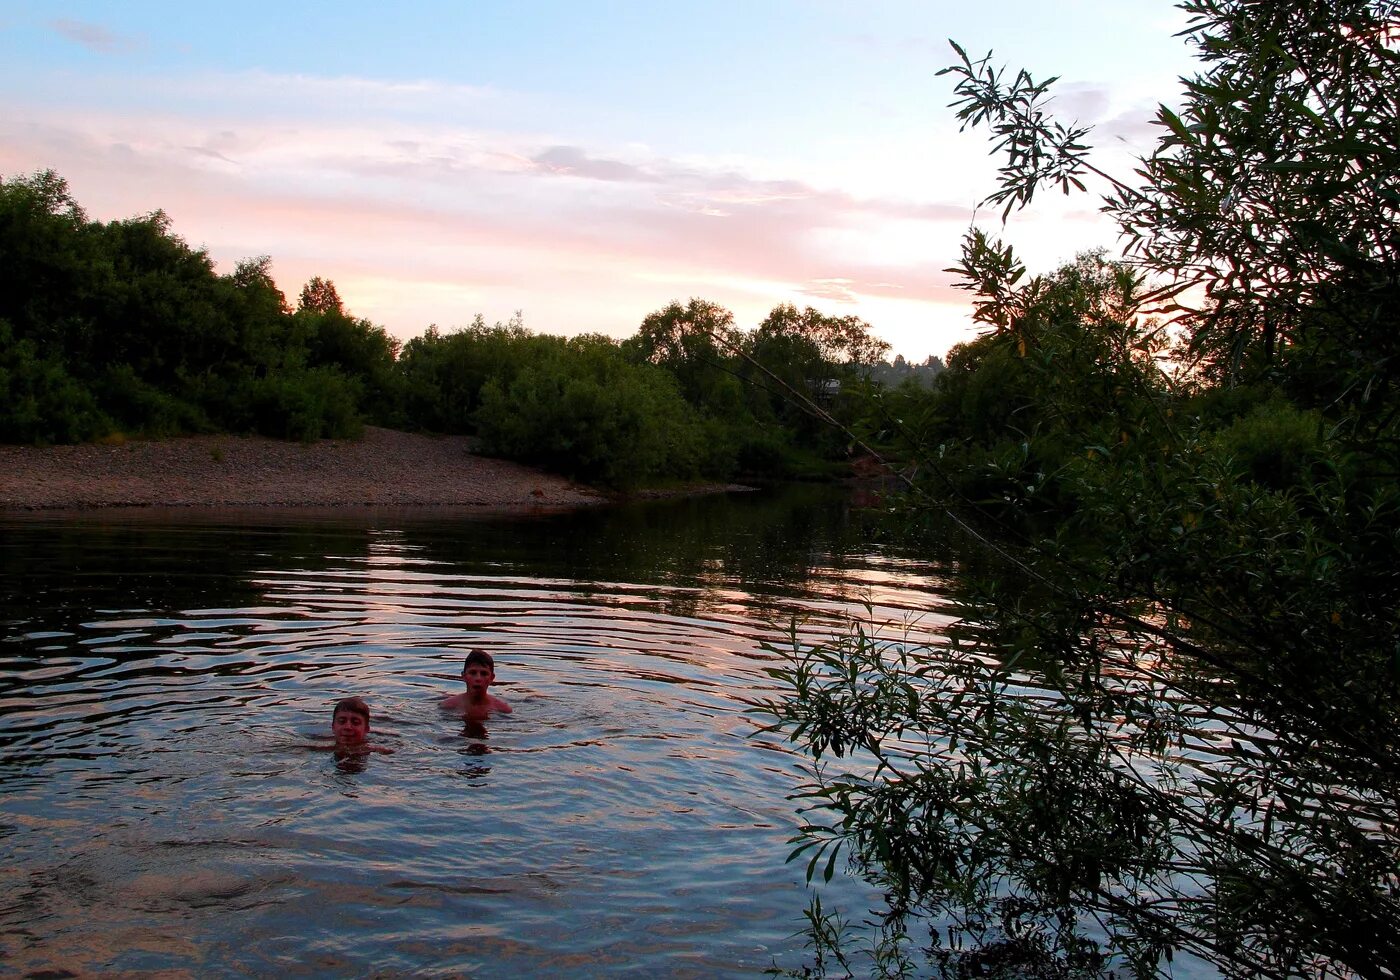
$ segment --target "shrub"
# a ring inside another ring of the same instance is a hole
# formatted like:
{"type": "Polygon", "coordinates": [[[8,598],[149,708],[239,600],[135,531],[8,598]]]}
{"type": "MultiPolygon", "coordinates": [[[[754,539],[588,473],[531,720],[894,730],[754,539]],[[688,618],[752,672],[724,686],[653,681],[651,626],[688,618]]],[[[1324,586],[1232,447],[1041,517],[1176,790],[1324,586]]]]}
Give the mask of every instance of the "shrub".
{"type": "Polygon", "coordinates": [[[243,427],[268,436],[311,442],[321,438],[354,438],[361,434],[363,427],[357,408],[359,394],[356,383],[331,368],[320,367],[282,371],[263,378],[246,382],[236,401],[244,407],[243,427]]]}
{"type": "Polygon", "coordinates": [[[208,431],[212,426],[206,414],[197,405],[139,379],[130,364],[119,364],[110,367],[102,374],[97,385],[102,405],[129,430],[135,430],[151,436],[168,436],[194,431],[208,431]]]}
{"type": "Polygon", "coordinates": [[[648,480],[689,477],[699,473],[704,456],[703,426],[695,412],[684,402],[668,374],[652,365],[628,363],[607,338],[581,337],[557,347],[547,357],[520,371],[513,381],[489,380],[481,391],[481,407],[474,417],[486,450],[537,464],[586,480],[616,487],[632,487],[648,480]]]}
{"type": "Polygon", "coordinates": [[[1256,407],[1215,436],[1215,446],[1233,461],[1240,475],[1272,489],[1284,489],[1307,482],[1311,465],[1322,451],[1322,419],[1317,412],[1298,408],[1278,398],[1256,407]]]}
{"type": "Polygon", "coordinates": [[[93,393],[71,376],[60,357],[42,357],[34,342],[14,339],[9,324],[0,321],[0,430],[0,441],[38,444],[79,442],[96,438],[114,428],[114,422],[100,409],[93,393]]]}

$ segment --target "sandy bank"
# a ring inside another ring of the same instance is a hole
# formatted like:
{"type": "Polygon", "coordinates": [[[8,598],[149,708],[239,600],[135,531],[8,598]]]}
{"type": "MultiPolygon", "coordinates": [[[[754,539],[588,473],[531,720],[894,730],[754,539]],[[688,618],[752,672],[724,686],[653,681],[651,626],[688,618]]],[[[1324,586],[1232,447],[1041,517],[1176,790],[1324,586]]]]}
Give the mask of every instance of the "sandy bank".
{"type": "Polygon", "coordinates": [[[468,437],[435,437],[367,427],[361,440],[327,440],[306,444],[255,437],[216,435],[152,441],[134,440],[118,445],[37,447],[0,445],[0,511],[165,506],[188,507],[259,507],[440,506],[504,508],[570,507],[600,503],[608,499],[597,491],[522,465],[475,455],[468,437]]]}

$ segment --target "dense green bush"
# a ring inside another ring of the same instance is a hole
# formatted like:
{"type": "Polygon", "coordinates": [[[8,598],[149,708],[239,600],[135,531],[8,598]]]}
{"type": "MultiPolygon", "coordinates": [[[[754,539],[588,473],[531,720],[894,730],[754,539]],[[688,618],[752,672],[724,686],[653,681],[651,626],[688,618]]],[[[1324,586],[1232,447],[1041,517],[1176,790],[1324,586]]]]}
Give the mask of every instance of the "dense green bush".
{"type": "Polygon", "coordinates": [[[1228,457],[1235,464],[1238,474],[1276,491],[1313,484],[1314,465],[1323,461],[1325,446],[1324,420],[1318,411],[1300,409],[1280,397],[1256,406],[1248,413],[1214,435],[1212,448],[1228,457]]]}
{"type": "Polygon", "coordinates": [[[689,478],[700,472],[705,463],[704,428],[700,419],[680,395],[671,376],[657,367],[629,362],[613,342],[604,337],[584,336],[551,344],[535,362],[521,369],[512,380],[489,380],[484,387],[476,420],[486,451],[560,470],[580,479],[617,487],[629,487],[660,478],[689,478]]]}
{"type": "Polygon", "coordinates": [[[133,366],[126,363],[116,363],[108,366],[94,381],[92,389],[106,410],[129,427],[150,436],[168,436],[195,432],[212,431],[215,427],[207,415],[196,402],[180,397],[169,388],[158,387],[138,376],[133,366]]]}
{"type": "Polygon", "coordinates": [[[464,434],[476,432],[475,415],[482,404],[483,390],[490,380],[498,386],[508,386],[525,366],[540,357],[549,346],[549,341],[526,331],[518,317],[507,324],[488,326],[479,315],[470,327],[445,334],[432,327],[405,344],[398,362],[403,380],[406,417],[413,426],[437,432],[464,434]]]}
{"type": "Polygon", "coordinates": [[[53,356],[43,357],[34,341],[15,339],[9,324],[0,319],[0,403],[4,408],[0,415],[0,441],[41,444],[78,442],[98,438],[114,429],[113,421],[100,410],[93,395],[69,374],[62,360],[53,356]]]}
{"type": "Polygon", "coordinates": [[[323,438],[353,438],[362,434],[363,422],[358,410],[359,384],[329,366],[281,371],[247,381],[238,393],[237,402],[244,413],[241,427],[265,435],[308,442],[323,438]]]}

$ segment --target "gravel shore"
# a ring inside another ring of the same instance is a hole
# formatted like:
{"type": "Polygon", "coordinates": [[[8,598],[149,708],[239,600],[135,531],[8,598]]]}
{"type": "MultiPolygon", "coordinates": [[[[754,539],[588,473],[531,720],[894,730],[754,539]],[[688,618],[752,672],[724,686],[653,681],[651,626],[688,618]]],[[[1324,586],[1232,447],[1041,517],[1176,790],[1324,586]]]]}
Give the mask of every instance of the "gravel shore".
{"type": "Polygon", "coordinates": [[[597,491],[522,465],[475,455],[468,437],[434,437],[367,426],[361,440],[327,440],[306,444],[255,437],[216,435],[150,441],[132,440],[120,444],[43,447],[0,445],[0,511],[133,507],[440,506],[524,509],[582,506],[604,502],[607,498],[597,491]]]}

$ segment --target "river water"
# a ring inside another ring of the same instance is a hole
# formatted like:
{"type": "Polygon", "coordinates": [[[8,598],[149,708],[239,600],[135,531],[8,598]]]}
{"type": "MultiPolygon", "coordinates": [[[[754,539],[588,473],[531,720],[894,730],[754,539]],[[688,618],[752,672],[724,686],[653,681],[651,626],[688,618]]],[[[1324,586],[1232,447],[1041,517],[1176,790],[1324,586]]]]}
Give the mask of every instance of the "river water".
{"type": "MultiPolygon", "coordinates": [[[[0,963],[14,972],[339,975],[395,974],[748,976],[803,964],[802,913],[809,899],[801,864],[787,864],[799,759],[744,712],[749,700],[773,692],[766,642],[779,642],[796,616],[798,636],[822,640],[852,611],[932,638],[958,613],[947,596],[948,568],[873,544],[866,517],[842,494],[810,488],[511,518],[450,512],[161,512],[0,518],[0,963]],[[497,692],[515,712],[476,726],[440,713],[435,702],[460,688],[461,656],[475,646],[497,657],[497,692]],[[371,702],[375,740],[395,753],[347,759],[306,748],[328,734],[332,702],[353,693],[371,702]]],[[[838,876],[829,887],[854,908],[866,900],[860,882],[838,876]]]]}

